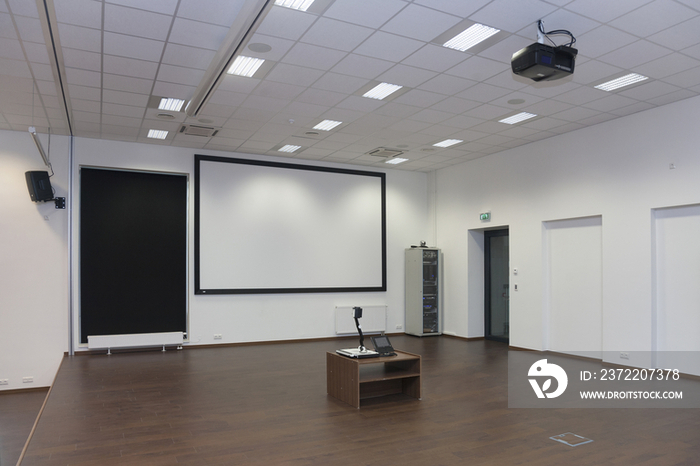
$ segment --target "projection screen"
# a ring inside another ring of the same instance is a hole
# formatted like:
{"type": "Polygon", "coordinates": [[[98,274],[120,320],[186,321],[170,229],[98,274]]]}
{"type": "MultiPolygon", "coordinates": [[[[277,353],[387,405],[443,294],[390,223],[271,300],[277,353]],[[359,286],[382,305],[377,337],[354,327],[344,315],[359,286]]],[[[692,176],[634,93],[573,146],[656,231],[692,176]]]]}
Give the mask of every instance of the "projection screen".
{"type": "Polygon", "coordinates": [[[195,294],[310,293],[386,291],[386,190],[384,173],[200,155],[195,155],[195,294]]]}

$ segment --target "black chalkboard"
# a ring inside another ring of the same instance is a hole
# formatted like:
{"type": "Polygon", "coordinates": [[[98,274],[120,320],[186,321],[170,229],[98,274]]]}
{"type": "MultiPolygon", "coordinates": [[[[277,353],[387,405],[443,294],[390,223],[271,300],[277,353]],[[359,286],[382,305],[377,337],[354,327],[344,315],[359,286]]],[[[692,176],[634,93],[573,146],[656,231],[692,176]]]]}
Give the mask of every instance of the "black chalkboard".
{"type": "Polygon", "coordinates": [[[88,335],[107,335],[187,331],[187,176],[182,175],[92,168],[80,168],[80,341],[86,344],[88,335]]]}

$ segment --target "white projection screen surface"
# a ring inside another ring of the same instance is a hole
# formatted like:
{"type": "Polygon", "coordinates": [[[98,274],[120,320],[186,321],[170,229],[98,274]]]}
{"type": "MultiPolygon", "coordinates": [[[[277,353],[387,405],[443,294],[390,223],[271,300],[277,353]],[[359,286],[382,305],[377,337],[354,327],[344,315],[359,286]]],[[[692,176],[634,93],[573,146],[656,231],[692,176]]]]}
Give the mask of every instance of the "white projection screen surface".
{"type": "Polygon", "coordinates": [[[208,294],[349,292],[386,291],[386,244],[385,175],[381,173],[200,155],[195,155],[195,294],[208,294]]]}

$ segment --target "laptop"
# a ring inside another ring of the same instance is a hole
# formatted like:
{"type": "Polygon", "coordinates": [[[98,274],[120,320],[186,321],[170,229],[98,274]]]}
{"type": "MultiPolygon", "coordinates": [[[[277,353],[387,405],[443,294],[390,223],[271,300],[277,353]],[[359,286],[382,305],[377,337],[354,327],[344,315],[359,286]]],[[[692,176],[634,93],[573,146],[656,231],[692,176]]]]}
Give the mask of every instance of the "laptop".
{"type": "Polygon", "coordinates": [[[379,335],[377,336],[372,336],[371,339],[374,346],[375,350],[379,355],[380,357],[387,356],[397,356],[387,336],[385,335],[379,335]]]}

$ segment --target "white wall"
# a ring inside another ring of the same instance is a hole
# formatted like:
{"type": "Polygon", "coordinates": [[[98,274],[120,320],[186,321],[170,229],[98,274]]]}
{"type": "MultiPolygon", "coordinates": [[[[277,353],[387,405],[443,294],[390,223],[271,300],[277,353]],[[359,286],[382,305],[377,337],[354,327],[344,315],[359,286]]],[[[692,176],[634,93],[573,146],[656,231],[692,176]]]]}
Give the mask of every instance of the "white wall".
{"type": "MultiPolygon", "coordinates": [[[[190,174],[190,277],[189,306],[190,344],[205,344],[297,339],[334,336],[335,332],[334,310],[336,306],[388,305],[388,331],[395,331],[397,325],[404,325],[403,250],[423,239],[433,240],[428,223],[427,174],[387,170],[387,292],[266,295],[194,295],[193,266],[193,170],[195,153],[258,159],[263,157],[172,147],[75,138],[75,165],[97,166],[173,172],[190,174]],[[214,334],[222,334],[222,340],[214,340],[214,334]]],[[[277,161],[338,167],[342,165],[279,158],[277,161]]],[[[346,264],[361,269],[363,263],[346,264]]],[[[374,167],[367,168],[372,171],[380,171],[374,167]]]]}
{"type": "MultiPolygon", "coordinates": [[[[51,385],[64,352],[68,349],[68,210],[56,210],[54,202],[34,203],[30,200],[24,173],[31,170],[47,170],[29,134],[25,132],[0,131],[0,378],[8,381],[8,385],[0,385],[0,390],[28,388],[51,385]],[[23,383],[23,377],[33,377],[33,383],[23,383]]],[[[56,196],[67,197],[68,179],[68,137],[51,136],[50,147],[48,135],[39,135],[44,149],[49,154],[55,173],[51,180],[56,196]]]]}
{"type": "MultiPolygon", "coordinates": [[[[498,226],[510,227],[510,266],[519,268],[517,277],[511,277],[510,312],[511,345],[524,348],[547,349],[543,312],[546,302],[543,244],[543,222],[597,216],[602,217],[602,350],[607,351],[650,351],[657,337],[652,331],[652,209],[700,203],[700,158],[698,154],[700,138],[696,122],[700,120],[700,98],[693,98],[548,139],[441,170],[437,174],[437,240],[445,255],[445,291],[446,331],[461,336],[483,336],[479,315],[483,313],[483,298],[472,298],[482,292],[483,283],[468,279],[477,271],[474,264],[478,257],[478,236],[469,231],[498,226]],[[478,213],[492,210],[492,221],[486,225],[479,220],[478,213]],[[513,291],[512,283],[518,283],[520,291],[513,291]],[[676,168],[668,169],[671,162],[676,168]]],[[[698,303],[685,302],[686,307],[665,311],[678,314],[676,318],[682,320],[691,307],[698,313],[698,303]]],[[[695,340],[700,336],[700,329],[694,329],[695,340]]]]}

